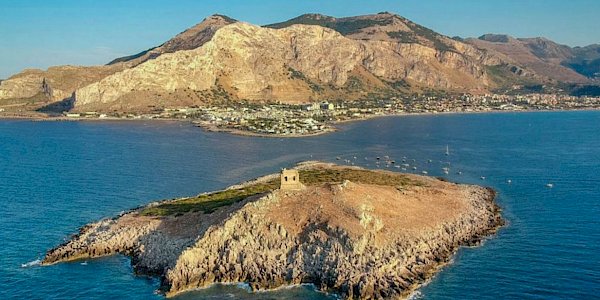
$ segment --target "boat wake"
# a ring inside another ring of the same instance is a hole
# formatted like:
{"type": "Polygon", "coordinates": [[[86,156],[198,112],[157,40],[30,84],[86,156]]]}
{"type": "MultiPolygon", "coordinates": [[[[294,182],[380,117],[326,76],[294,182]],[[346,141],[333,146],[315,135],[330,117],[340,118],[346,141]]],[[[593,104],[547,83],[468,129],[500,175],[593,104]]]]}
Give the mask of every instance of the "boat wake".
{"type": "Polygon", "coordinates": [[[21,268],[27,268],[35,266],[40,266],[42,261],[40,259],[36,259],[36,260],[22,264],[21,263],[21,268]]]}

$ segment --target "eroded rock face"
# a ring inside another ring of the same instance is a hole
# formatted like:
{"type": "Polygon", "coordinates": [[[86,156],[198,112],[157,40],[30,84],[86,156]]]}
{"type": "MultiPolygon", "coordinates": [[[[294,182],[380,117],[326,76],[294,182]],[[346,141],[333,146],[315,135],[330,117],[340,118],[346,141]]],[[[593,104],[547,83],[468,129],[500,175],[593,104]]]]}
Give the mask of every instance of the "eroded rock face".
{"type": "Polygon", "coordinates": [[[178,51],[198,48],[211,39],[219,28],[237,21],[224,16],[214,15],[208,17],[198,24],[181,33],[159,46],[134,56],[118,58],[105,66],[56,66],[44,71],[35,69],[25,70],[0,83],[0,105],[3,99],[25,99],[37,96],[45,97],[48,102],[60,101],[72,96],[76,89],[89,85],[117,72],[133,67],[166,53],[172,53],[178,51]]]}
{"type": "Polygon", "coordinates": [[[490,49],[486,51],[439,34],[399,16],[387,13],[338,19],[320,15],[306,15],[272,26],[280,29],[265,28],[244,23],[219,15],[211,16],[159,46],[134,55],[115,59],[106,66],[90,67],[61,66],[44,71],[26,71],[0,83],[0,99],[23,99],[44,97],[52,102],[70,98],[75,90],[74,111],[141,112],[170,107],[206,105],[234,100],[265,102],[303,103],[325,99],[358,100],[369,94],[382,94],[438,89],[447,91],[481,93],[496,87],[501,80],[487,73],[487,66],[505,65],[513,60],[490,49]],[[407,89],[395,90],[398,82],[407,89]]]}
{"type": "Polygon", "coordinates": [[[480,187],[453,184],[426,177],[409,175],[413,184],[406,186],[384,186],[349,182],[313,185],[297,191],[275,191],[218,210],[211,214],[195,213],[165,217],[140,216],[137,210],[115,219],[105,220],[86,226],[70,241],[48,252],[43,263],[48,264],[76,259],[122,253],[131,255],[135,271],[162,276],[168,297],[190,289],[206,287],[214,283],[228,283],[247,282],[255,290],[271,289],[290,284],[313,283],[321,289],[335,292],[346,298],[376,299],[402,297],[413,291],[450,258],[460,245],[473,245],[492,232],[503,222],[493,201],[494,191],[480,187]]]}
{"type": "Polygon", "coordinates": [[[60,66],[58,67],[52,67],[45,71],[34,69],[26,70],[9,78],[0,83],[0,103],[6,99],[24,99],[33,97],[42,94],[50,102],[59,101],[71,96],[75,90],[122,70],[122,66],[99,66],[95,67],[73,66],[60,66]]]}
{"type": "Polygon", "coordinates": [[[276,193],[247,205],[231,216],[221,226],[213,227],[192,246],[182,253],[175,266],[166,275],[170,295],[189,289],[205,287],[216,282],[248,282],[253,289],[270,289],[289,284],[312,283],[324,290],[335,291],[345,298],[376,299],[406,296],[450,258],[459,245],[471,244],[502,222],[491,200],[494,194],[484,189],[468,187],[453,195],[462,197],[467,201],[453,201],[447,198],[450,194],[439,191],[425,197],[439,197],[440,201],[451,201],[449,205],[440,209],[425,206],[419,207],[412,201],[424,201],[422,191],[406,191],[407,195],[417,193],[418,197],[393,200],[401,191],[346,182],[345,186],[337,185],[308,189],[302,192],[284,194],[276,193]],[[422,220],[420,214],[428,214],[422,220]]]}
{"type": "Polygon", "coordinates": [[[490,84],[483,68],[484,64],[498,63],[467,45],[461,45],[465,53],[443,51],[417,44],[404,44],[391,41],[367,40],[357,40],[345,37],[334,30],[318,26],[296,25],[276,30],[238,22],[218,29],[211,40],[196,49],[166,54],[77,90],[75,107],[109,106],[138,107],[161,104],[170,95],[177,94],[178,101],[188,104],[202,104],[204,100],[198,93],[223,88],[231,98],[254,100],[269,100],[287,102],[308,102],[314,97],[318,98],[319,91],[330,88],[341,89],[355,70],[364,68],[380,80],[393,81],[407,80],[418,85],[436,88],[463,90],[484,89],[490,84]]]}
{"type": "Polygon", "coordinates": [[[110,62],[109,65],[120,64],[127,66],[128,68],[133,67],[149,60],[154,59],[159,56],[166,53],[171,53],[182,50],[189,50],[197,48],[201,46],[212,38],[215,32],[222,27],[237,22],[237,21],[228,17],[220,15],[211,15],[203,20],[202,22],[184,31],[161,45],[135,55],[118,58],[110,62]]]}

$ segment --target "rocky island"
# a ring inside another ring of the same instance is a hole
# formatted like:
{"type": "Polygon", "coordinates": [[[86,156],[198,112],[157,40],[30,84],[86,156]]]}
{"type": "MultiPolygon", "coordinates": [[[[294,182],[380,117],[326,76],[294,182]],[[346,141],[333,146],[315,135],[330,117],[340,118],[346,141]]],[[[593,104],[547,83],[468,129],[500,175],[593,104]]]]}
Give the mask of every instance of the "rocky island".
{"type": "Polygon", "coordinates": [[[503,224],[499,208],[494,202],[495,192],[488,188],[452,183],[429,177],[385,171],[376,171],[316,162],[305,162],[293,169],[266,176],[216,192],[201,194],[195,197],[175,199],[152,203],[115,217],[86,225],[68,241],[48,251],[43,261],[44,265],[121,253],[131,256],[134,269],[137,273],[162,277],[162,289],[168,297],[185,291],[207,287],[215,283],[247,283],[255,290],[264,290],[292,284],[311,283],[320,289],[336,293],[345,298],[375,299],[405,297],[421,285],[449,260],[460,246],[476,244],[503,224]]]}

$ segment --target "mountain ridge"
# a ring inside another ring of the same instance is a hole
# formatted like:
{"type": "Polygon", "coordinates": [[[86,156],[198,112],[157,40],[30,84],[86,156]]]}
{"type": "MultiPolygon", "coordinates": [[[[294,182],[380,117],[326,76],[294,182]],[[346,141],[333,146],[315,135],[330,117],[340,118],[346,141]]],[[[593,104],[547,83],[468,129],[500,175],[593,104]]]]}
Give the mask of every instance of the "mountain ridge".
{"type": "Polygon", "coordinates": [[[450,38],[395,14],[384,12],[376,14],[339,18],[318,14],[305,14],[283,22],[260,26],[244,23],[223,15],[212,15],[161,44],[139,53],[114,59],[105,66],[80,67],[60,66],[42,70],[26,70],[0,82],[0,103],[32,103],[36,105],[64,101],[74,104],[75,110],[92,109],[102,111],[145,110],[169,107],[238,101],[301,103],[325,100],[355,100],[434,91],[465,93],[482,93],[526,85],[554,85],[564,82],[571,84],[590,84],[597,75],[600,64],[600,45],[572,48],[544,39],[516,39],[506,35],[489,35],[474,39],[450,38]],[[233,37],[214,39],[218,32],[231,25],[244,28],[224,29],[233,37]],[[516,54],[501,48],[508,43],[519,45],[516,54]],[[201,64],[196,56],[201,51],[209,64],[201,64]],[[250,27],[261,39],[246,34],[250,27]],[[305,39],[301,34],[308,34],[311,38],[305,39]],[[319,60],[327,62],[320,65],[319,60]]]}
{"type": "Polygon", "coordinates": [[[471,38],[465,39],[466,42],[480,48],[496,51],[543,76],[559,81],[571,83],[593,83],[596,79],[600,78],[600,45],[594,44],[583,47],[572,47],[557,43],[545,37],[517,38],[504,34],[485,34],[477,38],[471,38]]]}
{"type": "MultiPolygon", "coordinates": [[[[138,99],[153,97],[158,101],[166,94],[177,94],[180,101],[187,101],[188,105],[205,103],[199,93],[221,88],[227,91],[228,98],[256,101],[280,101],[286,103],[302,103],[329,97],[354,98],[351,92],[342,89],[350,78],[358,78],[361,86],[366,82],[360,76],[372,78],[376,85],[385,86],[385,82],[408,81],[417,86],[462,90],[466,89],[484,91],[488,83],[483,63],[498,63],[478,52],[474,53],[471,60],[460,54],[448,51],[440,53],[435,49],[417,44],[402,44],[379,40],[369,41],[350,39],[331,29],[319,26],[298,24],[280,29],[265,28],[238,21],[218,29],[211,40],[199,48],[164,55],[133,68],[115,74],[76,92],[75,106],[97,107],[90,104],[115,102],[131,105],[138,99]],[[473,62],[476,58],[482,62],[473,62]]],[[[368,93],[374,89],[367,89],[359,92],[368,93]]],[[[465,53],[473,48],[466,46],[465,53]]]]}

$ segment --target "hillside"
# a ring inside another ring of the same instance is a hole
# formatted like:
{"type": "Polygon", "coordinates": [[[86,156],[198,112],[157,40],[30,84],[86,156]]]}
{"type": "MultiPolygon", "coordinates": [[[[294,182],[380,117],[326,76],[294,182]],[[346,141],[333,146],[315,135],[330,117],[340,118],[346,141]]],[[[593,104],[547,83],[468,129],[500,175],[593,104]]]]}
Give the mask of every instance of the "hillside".
{"type": "Polygon", "coordinates": [[[211,15],[198,24],[181,33],[161,45],[135,55],[115,59],[105,66],[60,66],[52,67],[47,70],[29,69],[14,75],[7,79],[0,82],[0,106],[13,107],[19,109],[23,108],[33,110],[42,108],[49,104],[71,98],[75,90],[91,84],[117,72],[134,67],[141,63],[167,53],[197,48],[213,37],[215,31],[225,25],[236,22],[237,21],[222,15],[211,15]]]}
{"type": "MultiPolygon", "coordinates": [[[[325,100],[354,100],[431,90],[482,93],[497,85],[488,75],[488,67],[504,68],[507,64],[496,56],[435,33],[398,16],[386,13],[352,18],[338,19],[317,15],[301,16],[302,22],[289,21],[264,27],[238,22],[221,27],[208,42],[197,48],[161,56],[81,89],[76,92],[75,110],[141,111],[172,106],[187,106],[241,100],[260,102],[302,103],[325,100]],[[409,43],[399,32],[411,37],[409,43]]],[[[506,77],[520,77],[507,68],[506,77]]]]}
{"type": "Polygon", "coordinates": [[[465,41],[479,48],[501,53],[508,59],[526,68],[530,69],[539,75],[561,82],[576,83],[590,83],[592,78],[599,72],[600,52],[598,52],[599,47],[594,45],[582,48],[572,48],[568,46],[559,44],[544,38],[516,38],[506,35],[486,34],[476,39],[472,38],[465,41]]]}
{"type": "MultiPolygon", "coordinates": [[[[343,35],[356,40],[384,41],[411,44],[418,44],[441,51],[447,51],[451,50],[461,52],[468,46],[440,34],[400,16],[390,13],[384,12],[379,14],[358,16],[352,17],[338,18],[317,14],[307,14],[279,23],[267,25],[264,27],[273,28],[285,28],[295,24],[316,25],[332,29],[339,32],[343,35]]],[[[473,49],[468,50],[477,52],[473,49]]],[[[485,55],[480,52],[479,55],[485,55]]]]}
{"type": "Polygon", "coordinates": [[[184,106],[204,106],[239,101],[259,103],[274,102],[295,104],[322,101],[347,101],[377,99],[431,92],[484,94],[493,91],[512,91],[520,87],[535,86],[562,87],[561,83],[576,84],[590,84],[597,75],[600,56],[599,45],[571,48],[543,39],[518,39],[501,35],[486,35],[478,39],[452,39],[397,15],[386,13],[340,18],[316,14],[307,14],[283,22],[260,27],[220,15],[211,16],[160,45],[133,55],[114,59],[107,66],[84,67],[61,66],[43,70],[27,70],[0,82],[0,106],[33,109],[53,106],[53,102],[62,101],[69,104],[56,106],[60,109],[68,108],[74,111],[125,112],[144,112],[184,106]]]}
{"type": "Polygon", "coordinates": [[[110,62],[109,65],[123,63],[130,67],[135,66],[148,60],[153,59],[165,53],[171,53],[182,50],[189,50],[197,48],[201,46],[212,38],[215,32],[222,27],[236,22],[238,21],[226,16],[215,14],[206,18],[200,23],[182,32],[161,45],[130,56],[117,58],[110,62]]]}
{"type": "Polygon", "coordinates": [[[45,254],[43,265],[120,253],[131,256],[135,272],[160,276],[163,280],[163,291],[169,296],[192,289],[207,287],[214,283],[232,283],[247,282],[253,290],[273,289],[292,284],[312,283],[322,290],[334,292],[346,299],[386,299],[404,297],[423,284],[447,262],[461,245],[475,245],[487,235],[491,234],[503,223],[494,200],[494,192],[482,187],[454,184],[427,177],[338,166],[320,163],[310,163],[299,166],[300,181],[305,185],[296,190],[279,190],[279,176],[275,174],[221,191],[193,197],[155,203],[116,217],[85,225],[75,237],[45,254]]]}

